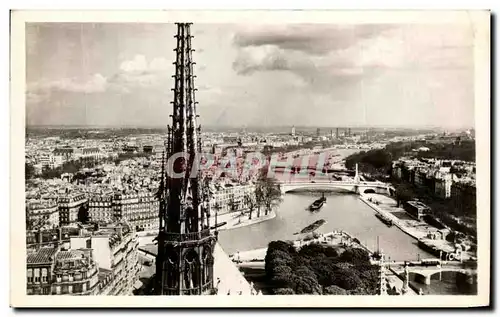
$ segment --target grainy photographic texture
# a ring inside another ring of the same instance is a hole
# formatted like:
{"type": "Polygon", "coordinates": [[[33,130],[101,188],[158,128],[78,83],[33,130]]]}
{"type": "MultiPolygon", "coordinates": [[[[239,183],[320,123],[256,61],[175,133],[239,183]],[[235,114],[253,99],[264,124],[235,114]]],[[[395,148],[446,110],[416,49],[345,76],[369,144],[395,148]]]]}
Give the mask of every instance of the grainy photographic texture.
{"type": "Polygon", "coordinates": [[[11,213],[22,219],[12,229],[19,247],[13,250],[12,257],[22,256],[12,282],[19,306],[42,305],[45,297],[66,296],[53,305],[70,305],[80,300],[88,305],[115,306],[117,297],[128,306],[168,306],[193,294],[213,305],[242,306],[296,305],[309,295],[317,295],[306,306],[357,306],[361,295],[367,295],[367,305],[456,306],[467,303],[453,298],[467,298],[472,305],[488,305],[489,253],[489,205],[478,204],[480,189],[486,202],[489,198],[489,187],[478,186],[480,177],[489,182],[489,117],[478,113],[478,107],[489,112],[483,89],[478,89],[478,81],[488,79],[482,72],[488,64],[489,28],[487,12],[417,13],[388,12],[371,21],[291,13],[289,22],[278,14],[263,13],[263,21],[256,20],[257,14],[233,12],[211,20],[202,15],[156,16],[132,22],[123,15],[105,22],[113,13],[99,15],[104,21],[52,20],[58,13],[13,16],[25,23],[18,32],[21,52],[13,60],[25,59],[24,78],[19,79],[25,110],[19,117],[24,133],[24,191],[20,190],[11,213]],[[157,295],[184,295],[159,304],[157,295]]]}

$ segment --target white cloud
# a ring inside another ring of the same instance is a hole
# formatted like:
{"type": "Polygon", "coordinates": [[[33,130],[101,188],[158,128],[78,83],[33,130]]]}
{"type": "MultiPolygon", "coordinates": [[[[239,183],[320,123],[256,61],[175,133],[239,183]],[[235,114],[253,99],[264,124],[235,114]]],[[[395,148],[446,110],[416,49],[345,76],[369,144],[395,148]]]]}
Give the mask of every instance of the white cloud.
{"type": "Polygon", "coordinates": [[[152,73],[163,72],[172,70],[174,68],[172,62],[166,60],[165,58],[159,57],[154,58],[150,61],[143,55],[136,55],[133,59],[122,62],[120,66],[120,70],[125,73],[145,73],[143,72],[152,73]]]}
{"type": "Polygon", "coordinates": [[[149,66],[144,55],[137,55],[131,60],[130,60],[122,62],[120,66],[120,70],[124,72],[137,72],[149,70],[148,69],[149,66]]]}
{"type": "Polygon", "coordinates": [[[105,91],[108,83],[106,78],[98,73],[93,75],[85,80],[79,80],[75,78],[65,78],[57,80],[49,81],[44,81],[33,83],[28,84],[27,94],[28,97],[35,98],[35,95],[39,97],[46,94],[47,92],[55,90],[61,91],[81,93],[96,93],[105,91]]]}
{"type": "Polygon", "coordinates": [[[171,75],[174,69],[172,63],[163,58],[154,58],[149,62],[144,55],[136,55],[132,60],[128,60],[121,63],[118,73],[108,79],[101,74],[97,73],[87,78],[82,79],[74,78],[63,78],[55,80],[34,82],[28,84],[26,96],[27,103],[34,104],[41,102],[50,98],[51,92],[56,91],[88,94],[104,92],[109,89],[123,93],[130,93],[136,88],[157,88],[161,85],[165,86],[171,84],[171,75]]]}
{"type": "Polygon", "coordinates": [[[147,88],[156,89],[161,87],[164,88],[168,85],[173,83],[171,76],[174,72],[174,68],[173,63],[161,57],[154,58],[149,61],[144,55],[136,55],[133,59],[125,61],[121,63],[119,72],[110,79],[113,88],[125,93],[130,92],[136,88],[147,88]]]}
{"type": "Polygon", "coordinates": [[[233,64],[233,68],[237,73],[246,75],[258,71],[289,70],[297,65],[291,65],[291,63],[296,64],[298,60],[293,60],[291,54],[287,55],[285,51],[274,45],[264,45],[262,46],[254,46],[242,48],[233,64]]]}

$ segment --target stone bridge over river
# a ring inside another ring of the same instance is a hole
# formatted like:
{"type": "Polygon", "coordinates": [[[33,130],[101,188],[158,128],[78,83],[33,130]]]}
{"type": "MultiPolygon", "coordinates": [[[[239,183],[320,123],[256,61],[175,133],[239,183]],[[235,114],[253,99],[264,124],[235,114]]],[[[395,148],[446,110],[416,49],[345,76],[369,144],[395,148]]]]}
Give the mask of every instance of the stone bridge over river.
{"type": "Polygon", "coordinates": [[[394,187],[389,184],[377,181],[362,181],[358,172],[358,168],[356,165],[355,178],[341,181],[329,179],[310,179],[308,180],[300,179],[284,181],[279,182],[281,191],[283,194],[288,192],[297,191],[305,191],[303,190],[312,191],[333,191],[338,190],[360,194],[365,193],[371,193],[386,194],[392,196],[395,191],[394,187]]]}
{"type": "Polygon", "coordinates": [[[473,280],[477,278],[477,265],[474,261],[473,265],[459,262],[460,261],[439,261],[439,264],[433,265],[427,265],[421,261],[414,262],[386,262],[385,265],[389,267],[393,272],[399,275],[405,274],[405,268],[408,273],[414,273],[418,281],[424,284],[429,285],[431,282],[431,276],[444,272],[456,272],[465,275],[473,284],[473,280]]]}
{"type": "Polygon", "coordinates": [[[280,188],[282,193],[285,193],[295,191],[311,190],[324,191],[338,190],[360,194],[363,193],[373,193],[386,194],[390,195],[394,192],[394,188],[389,184],[380,182],[358,181],[316,181],[312,180],[310,181],[302,181],[280,182],[280,188]]]}

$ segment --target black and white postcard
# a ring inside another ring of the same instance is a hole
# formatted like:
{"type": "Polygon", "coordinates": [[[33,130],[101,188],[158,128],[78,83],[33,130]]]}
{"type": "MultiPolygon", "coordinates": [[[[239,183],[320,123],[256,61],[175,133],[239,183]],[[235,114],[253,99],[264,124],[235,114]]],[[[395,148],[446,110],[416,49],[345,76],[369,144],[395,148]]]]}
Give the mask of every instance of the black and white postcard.
{"type": "Polygon", "coordinates": [[[486,11],[177,11],[87,11],[12,11],[11,54],[11,305],[17,307],[470,307],[490,305],[490,13],[486,11]]]}

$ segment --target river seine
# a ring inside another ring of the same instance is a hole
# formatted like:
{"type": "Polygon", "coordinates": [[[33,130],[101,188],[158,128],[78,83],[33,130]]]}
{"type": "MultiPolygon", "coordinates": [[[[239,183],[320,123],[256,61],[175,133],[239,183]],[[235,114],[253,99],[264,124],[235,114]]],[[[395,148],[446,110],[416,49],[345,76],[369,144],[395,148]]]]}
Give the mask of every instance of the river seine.
{"type": "Polygon", "coordinates": [[[395,227],[389,227],[376,218],[374,210],[361,201],[357,195],[344,193],[326,193],[327,203],[319,212],[311,212],[306,209],[315,199],[320,198],[320,193],[288,193],[284,196],[284,200],[276,212],[277,216],[273,219],[250,226],[220,232],[219,236],[221,244],[227,253],[231,253],[265,247],[272,240],[290,240],[298,238],[294,234],[315,221],[321,219],[327,220],[325,224],[316,231],[324,234],[335,230],[343,230],[357,238],[366,246],[373,251],[377,250],[377,238],[378,236],[380,249],[392,260],[417,260],[419,256],[423,258],[432,258],[433,256],[419,248],[416,240],[395,227]]]}
{"type": "MultiPolygon", "coordinates": [[[[220,244],[228,254],[259,248],[266,247],[270,241],[279,240],[290,240],[298,238],[294,234],[315,221],[321,219],[327,220],[325,224],[316,231],[324,233],[336,230],[342,230],[357,238],[365,245],[372,250],[377,250],[377,236],[380,248],[386,255],[388,260],[413,260],[435,257],[419,248],[415,239],[395,227],[389,227],[376,218],[374,210],[361,201],[357,195],[337,192],[326,193],[327,203],[319,212],[313,213],[305,209],[315,200],[320,197],[319,193],[303,193],[287,193],[281,205],[277,210],[277,216],[273,219],[245,227],[219,232],[219,238],[220,244]]],[[[430,286],[420,285],[426,294],[462,294],[467,292],[459,289],[454,275],[446,274],[441,277],[441,281],[433,280],[430,286]]]]}

